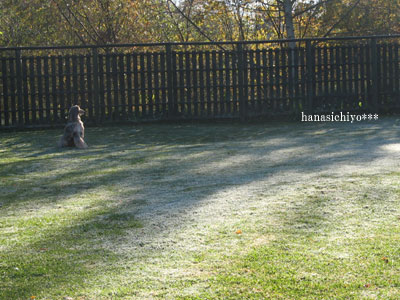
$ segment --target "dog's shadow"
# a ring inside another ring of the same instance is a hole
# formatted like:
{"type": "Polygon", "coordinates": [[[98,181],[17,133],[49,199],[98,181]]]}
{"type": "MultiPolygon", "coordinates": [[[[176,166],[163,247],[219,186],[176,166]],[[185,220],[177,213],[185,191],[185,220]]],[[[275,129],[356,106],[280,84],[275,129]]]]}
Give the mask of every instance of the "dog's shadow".
{"type": "Polygon", "coordinates": [[[38,152],[32,154],[27,156],[28,157],[35,157],[35,158],[47,155],[59,153],[60,151],[64,152],[66,150],[71,150],[74,148],[62,148],[55,146],[56,147],[51,147],[42,151],[38,152]]]}
{"type": "Polygon", "coordinates": [[[74,147],[67,147],[51,146],[53,147],[49,147],[39,152],[36,152],[26,156],[26,157],[33,158],[38,158],[44,156],[53,155],[63,153],[61,154],[66,154],[73,153],[77,151],[81,151],[85,149],[83,149],[74,147]]]}

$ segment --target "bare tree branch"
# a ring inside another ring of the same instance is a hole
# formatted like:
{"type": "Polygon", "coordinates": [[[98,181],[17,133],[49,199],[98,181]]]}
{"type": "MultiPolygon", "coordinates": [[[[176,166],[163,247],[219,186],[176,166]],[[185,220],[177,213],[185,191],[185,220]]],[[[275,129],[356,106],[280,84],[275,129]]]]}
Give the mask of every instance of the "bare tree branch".
{"type": "Polygon", "coordinates": [[[318,8],[324,4],[328,3],[332,1],[338,1],[336,0],[323,0],[313,5],[308,7],[301,11],[297,12],[293,14],[293,18],[297,17],[315,8],[318,8]]]}
{"type": "MultiPolygon", "coordinates": [[[[202,35],[210,41],[213,42],[215,41],[210,37],[193,22],[172,0],[166,0],[170,3],[174,6],[174,7],[179,13],[181,15],[202,35]]],[[[220,49],[225,50],[221,45],[217,45],[220,49]]]]}
{"type": "Polygon", "coordinates": [[[349,9],[337,22],[333,24],[329,30],[323,35],[323,37],[327,37],[333,30],[336,26],[340,24],[343,20],[347,18],[348,16],[352,11],[360,2],[360,0],[356,0],[352,6],[349,9]]]}
{"type": "Polygon", "coordinates": [[[173,23],[177,30],[179,36],[182,42],[186,41],[185,40],[185,38],[181,29],[178,23],[175,18],[174,19],[173,13],[170,8],[170,4],[171,3],[167,2],[167,9],[171,19],[173,23]]]}
{"type": "Polygon", "coordinates": [[[89,17],[86,13],[82,14],[78,11],[76,11],[76,14],[80,16],[82,18],[86,19],[87,23],[90,28],[94,33],[97,37],[96,42],[99,40],[100,40],[105,44],[107,43],[100,35],[96,29],[92,24],[92,22],[89,17]]]}
{"type": "Polygon", "coordinates": [[[96,40],[89,31],[86,27],[79,19],[71,9],[68,3],[65,2],[65,0],[63,2],[65,3],[65,7],[66,7],[68,11],[76,21],[83,29],[87,34],[92,41],[96,42],[96,40]]]}
{"type": "Polygon", "coordinates": [[[55,4],[60,13],[66,21],[73,31],[73,32],[82,43],[84,45],[86,45],[86,43],[84,39],[80,36],[71,22],[67,16],[66,16],[56,0],[52,0],[55,4]]]}

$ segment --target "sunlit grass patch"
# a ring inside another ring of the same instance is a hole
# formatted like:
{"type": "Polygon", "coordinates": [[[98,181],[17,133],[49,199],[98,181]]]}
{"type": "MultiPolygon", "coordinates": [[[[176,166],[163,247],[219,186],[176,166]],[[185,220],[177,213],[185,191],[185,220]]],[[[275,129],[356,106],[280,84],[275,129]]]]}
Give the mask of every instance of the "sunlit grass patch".
{"type": "MultiPolygon", "coordinates": [[[[279,212],[281,221],[278,226],[259,233],[267,237],[273,235],[272,239],[266,240],[263,244],[249,247],[246,253],[231,253],[227,255],[222,254],[211,270],[215,275],[208,280],[206,288],[200,293],[179,297],[182,299],[398,299],[400,292],[400,213],[398,173],[390,173],[385,175],[361,176],[354,175],[339,180],[330,178],[323,183],[311,183],[299,190],[295,201],[279,212]]],[[[201,261],[207,261],[203,254],[201,261]]]]}

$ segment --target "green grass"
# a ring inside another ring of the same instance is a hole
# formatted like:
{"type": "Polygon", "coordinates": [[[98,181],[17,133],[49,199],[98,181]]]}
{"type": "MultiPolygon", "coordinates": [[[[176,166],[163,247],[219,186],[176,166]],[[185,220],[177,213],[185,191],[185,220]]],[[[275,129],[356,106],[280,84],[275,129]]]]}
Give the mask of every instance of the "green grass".
{"type": "Polygon", "coordinates": [[[371,163],[378,156],[390,156],[380,150],[382,145],[396,136],[396,131],[387,132],[391,120],[379,127],[352,127],[353,133],[337,125],[301,126],[294,124],[271,124],[157,125],[126,127],[88,128],[87,133],[88,150],[59,149],[55,147],[60,130],[0,133],[0,299],[62,299],[67,296],[76,299],[400,299],[400,174],[394,159],[391,167],[381,168],[371,163]],[[356,164],[354,171],[332,172],[347,164],[356,164]],[[362,166],[368,158],[374,171],[368,172],[362,166]],[[369,143],[369,156],[365,158],[365,143],[369,143]],[[332,157],[319,159],[328,152],[332,157]]]}
{"type": "MultiPolygon", "coordinates": [[[[398,220],[393,222],[371,229],[365,230],[361,227],[357,230],[352,229],[351,236],[347,236],[345,227],[343,227],[343,236],[331,233],[327,229],[319,230],[318,234],[313,234],[306,230],[297,229],[300,223],[293,224],[288,228],[279,233],[269,232],[276,237],[266,245],[251,248],[247,254],[223,257],[221,265],[216,268],[217,274],[210,280],[209,291],[205,291],[199,295],[182,297],[182,299],[398,299],[400,292],[400,280],[398,275],[400,270],[399,227],[398,220]]],[[[301,227],[308,228],[318,222],[320,218],[311,213],[308,219],[301,222],[301,227]]]]}

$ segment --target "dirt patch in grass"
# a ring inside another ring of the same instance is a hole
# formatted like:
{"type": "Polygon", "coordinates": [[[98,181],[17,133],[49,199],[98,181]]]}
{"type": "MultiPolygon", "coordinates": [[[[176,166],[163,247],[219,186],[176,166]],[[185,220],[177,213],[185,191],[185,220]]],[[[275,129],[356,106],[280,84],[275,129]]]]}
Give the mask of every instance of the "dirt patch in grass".
{"type": "Polygon", "coordinates": [[[88,151],[54,148],[60,132],[56,130],[15,133],[0,133],[0,264],[0,297],[23,299],[35,295],[39,300],[68,296],[84,299],[219,298],[251,297],[302,298],[304,292],[315,290],[314,298],[328,298],[338,292],[345,297],[373,297],[369,290],[364,290],[364,282],[376,282],[375,295],[398,296],[398,282],[383,284],[382,277],[389,278],[398,267],[394,236],[387,230],[398,222],[399,210],[399,121],[393,117],[378,121],[353,124],[327,123],[323,124],[287,123],[252,124],[169,124],[128,127],[87,128],[88,151]],[[392,269],[379,268],[372,278],[364,278],[381,257],[391,256],[392,269]],[[370,255],[376,259],[366,265],[354,256],[370,255]],[[302,281],[309,282],[296,292],[290,292],[295,284],[302,281]],[[269,262],[274,266],[281,259],[283,264],[270,269],[262,267],[269,262]],[[381,251],[370,248],[382,238],[381,251]],[[332,276],[344,273],[343,280],[336,281],[332,276]],[[262,278],[262,282],[255,283],[256,278],[262,278]]]}

